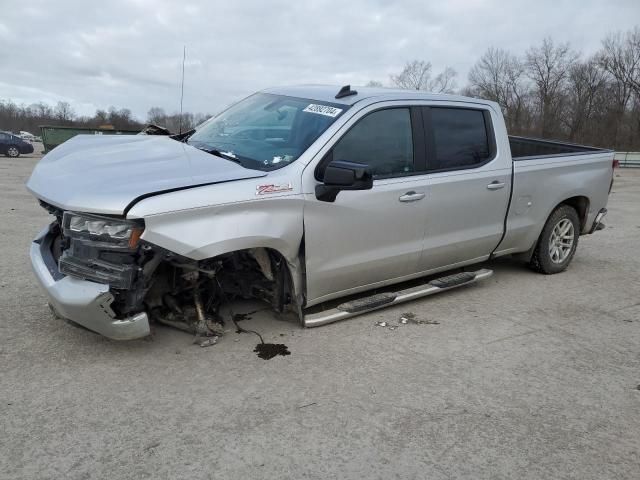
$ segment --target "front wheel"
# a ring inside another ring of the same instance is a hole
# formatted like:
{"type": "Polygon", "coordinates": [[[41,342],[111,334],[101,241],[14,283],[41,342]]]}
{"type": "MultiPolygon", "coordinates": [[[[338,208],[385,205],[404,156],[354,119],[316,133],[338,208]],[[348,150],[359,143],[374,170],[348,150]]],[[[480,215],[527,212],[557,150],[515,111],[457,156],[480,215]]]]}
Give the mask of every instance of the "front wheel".
{"type": "Polygon", "coordinates": [[[546,274],[553,274],[561,272],[567,268],[573,257],[577,248],[580,231],[580,223],[578,215],[575,209],[567,205],[562,205],[551,214],[542,231],[530,262],[531,269],[546,274]]]}
{"type": "Polygon", "coordinates": [[[14,158],[19,157],[20,153],[18,148],[14,146],[10,146],[7,150],[7,153],[6,153],[8,157],[12,157],[14,158]]]}

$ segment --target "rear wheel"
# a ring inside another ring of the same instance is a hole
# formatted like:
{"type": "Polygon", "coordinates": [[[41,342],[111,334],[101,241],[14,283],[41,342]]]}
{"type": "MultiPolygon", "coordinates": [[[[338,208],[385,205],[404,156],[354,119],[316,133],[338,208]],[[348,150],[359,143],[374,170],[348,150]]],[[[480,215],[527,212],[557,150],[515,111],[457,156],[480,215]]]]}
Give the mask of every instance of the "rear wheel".
{"type": "Polygon", "coordinates": [[[580,223],[578,215],[575,209],[567,205],[562,205],[551,214],[542,231],[530,262],[531,269],[546,274],[553,274],[561,272],[567,268],[573,257],[577,248],[580,231],[580,223]]]}
{"type": "Polygon", "coordinates": [[[18,148],[14,146],[9,146],[6,153],[8,157],[14,157],[12,158],[19,157],[20,153],[18,148]]]}

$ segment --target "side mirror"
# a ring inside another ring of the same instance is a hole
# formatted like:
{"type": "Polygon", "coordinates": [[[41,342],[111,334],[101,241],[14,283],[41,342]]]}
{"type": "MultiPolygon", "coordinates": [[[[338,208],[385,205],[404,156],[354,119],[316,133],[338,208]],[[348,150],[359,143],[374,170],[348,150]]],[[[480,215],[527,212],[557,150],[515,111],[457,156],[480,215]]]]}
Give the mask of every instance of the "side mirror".
{"type": "Polygon", "coordinates": [[[371,169],[368,165],[361,163],[342,160],[335,160],[328,164],[324,173],[323,184],[317,185],[315,191],[317,199],[321,201],[333,202],[341,190],[367,190],[372,188],[373,184],[373,179],[371,169]]]}

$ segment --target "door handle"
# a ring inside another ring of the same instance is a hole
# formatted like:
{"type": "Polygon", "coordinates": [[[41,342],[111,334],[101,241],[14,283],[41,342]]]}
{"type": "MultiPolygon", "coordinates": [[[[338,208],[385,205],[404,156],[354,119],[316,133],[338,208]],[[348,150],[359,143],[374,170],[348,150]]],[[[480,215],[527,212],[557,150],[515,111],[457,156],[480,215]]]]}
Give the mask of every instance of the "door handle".
{"type": "Polygon", "coordinates": [[[504,182],[500,182],[496,180],[494,181],[488,185],[487,184],[487,189],[492,190],[497,190],[502,188],[506,185],[505,184],[504,182]]]}
{"type": "Polygon", "coordinates": [[[420,200],[425,197],[425,193],[419,193],[414,191],[410,191],[399,197],[399,201],[402,202],[411,202],[420,200]]]}

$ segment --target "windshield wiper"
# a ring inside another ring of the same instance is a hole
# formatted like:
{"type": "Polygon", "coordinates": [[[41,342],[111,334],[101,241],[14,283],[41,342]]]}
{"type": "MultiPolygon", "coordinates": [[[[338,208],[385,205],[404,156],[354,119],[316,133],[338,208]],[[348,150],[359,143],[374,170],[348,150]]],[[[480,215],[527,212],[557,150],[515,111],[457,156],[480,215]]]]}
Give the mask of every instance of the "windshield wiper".
{"type": "Polygon", "coordinates": [[[192,129],[185,132],[178,134],[171,135],[170,138],[182,142],[186,142],[192,134],[196,132],[196,129],[192,129]]]}
{"type": "Polygon", "coordinates": [[[200,146],[195,148],[197,148],[208,153],[236,163],[243,166],[243,162],[233,155],[232,155],[227,152],[223,152],[219,149],[200,146]]]}

